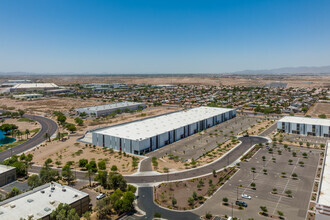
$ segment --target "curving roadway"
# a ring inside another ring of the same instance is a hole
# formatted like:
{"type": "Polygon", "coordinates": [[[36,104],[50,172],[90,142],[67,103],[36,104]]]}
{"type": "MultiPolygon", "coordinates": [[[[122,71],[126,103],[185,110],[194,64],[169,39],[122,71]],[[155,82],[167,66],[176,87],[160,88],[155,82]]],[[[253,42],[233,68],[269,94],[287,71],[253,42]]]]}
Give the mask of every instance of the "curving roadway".
{"type": "MultiPolygon", "coordinates": [[[[0,153],[0,162],[1,162],[7,158],[11,157],[11,155],[21,153],[38,145],[45,141],[44,135],[47,133],[51,136],[55,133],[58,127],[56,122],[50,119],[43,117],[34,115],[24,114],[23,116],[24,118],[28,118],[36,121],[40,123],[41,127],[40,131],[34,136],[23,143],[0,153]]],[[[0,110],[0,114],[1,113],[6,111],[0,110]]]]}
{"type": "Polygon", "coordinates": [[[150,175],[136,176],[132,175],[128,176],[124,176],[128,183],[151,183],[155,182],[174,181],[178,180],[194,178],[200,176],[212,173],[214,169],[215,170],[219,170],[231,164],[241,157],[244,153],[250,149],[253,145],[261,143],[265,143],[269,140],[263,137],[253,136],[248,137],[243,137],[239,138],[241,144],[215,162],[190,170],[179,172],[166,174],[156,175],[150,175]]]}

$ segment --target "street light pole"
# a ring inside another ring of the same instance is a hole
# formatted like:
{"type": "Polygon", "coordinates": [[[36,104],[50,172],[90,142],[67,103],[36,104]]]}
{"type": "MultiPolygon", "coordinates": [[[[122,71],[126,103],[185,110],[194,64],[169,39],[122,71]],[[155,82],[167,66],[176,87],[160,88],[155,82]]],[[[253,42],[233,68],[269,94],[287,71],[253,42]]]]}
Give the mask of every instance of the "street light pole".
{"type": "Polygon", "coordinates": [[[233,201],[232,204],[232,218],[234,218],[233,213],[233,201]]]}

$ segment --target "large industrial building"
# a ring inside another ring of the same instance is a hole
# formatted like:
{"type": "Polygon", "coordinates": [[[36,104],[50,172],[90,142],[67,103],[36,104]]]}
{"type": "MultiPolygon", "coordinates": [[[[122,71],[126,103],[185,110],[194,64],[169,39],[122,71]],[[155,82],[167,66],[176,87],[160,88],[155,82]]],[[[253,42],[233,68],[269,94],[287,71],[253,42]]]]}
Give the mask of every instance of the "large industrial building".
{"type": "Polygon", "coordinates": [[[154,117],[133,122],[114,126],[93,132],[92,135],[92,142],[94,145],[101,146],[138,155],[154,150],[174,142],[218,124],[230,119],[236,117],[236,110],[234,109],[207,107],[201,107],[154,117]]]}
{"type": "Polygon", "coordinates": [[[318,195],[316,202],[315,217],[316,220],[326,220],[330,219],[330,154],[329,149],[330,145],[330,141],[328,141],[325,152],[324,156],[322,173],[321,174],[319,190],[318,195]]]}
{"type": "Polygon", "coordinates": [[[130,110],[136,110],[140,108],[142,108],[142,109],[146,107],[146,104],[144,103],[130,102],[119,102],[121,103],[117,103],[102,105],[93,106],[89,107],[78,108],[75,110],[79,113],[85,113],[90,115],[94,115],[98,117],[108,115],[114,112],[130,110]]]}
{"type": "MultiPolygon", "coordinates": [[[[16,180],[16,168],[14,167],[2,165],[0,165],[0,187],[8,184],[16,180]]],[[[1,220],[1,215],[0,218],[1,220]]]]}
{"type": "Polygon", "coordinates": [[[57,208],[60,203],[64,203],[68,204],[75,209],[80,216],[84,213],[89,210],[89,196],[88,194],[67,186],[63,186],[57,183],[48,183],[30,191],[0,202],[0,219],[16,220],[23,219],[36,219],[49,220],[51,212],[57,208]]]}
{"type": "Polygon", "coordinates": [[[52,83],[23,83],[21,84],[17,84],[11,88],[10,87],[10,92],[28,92],[39,91],[43,91],[57,89],[59,88],[56,84],[52,83]]]}
{"type": "Polygon", "coordinates": [[[19,95],[13,95],[14,98],[21,99],[37,99],[43,97],[43,95],[41,94],[23,94],[19,95]]]}
{"type": "Polygon", "coordinates": [[[280,119],[277,123],[277,130],[282,132],[296,134],[304,135],[317,136],[326,137],[330,137],[330,120],[328,119],[313,118],[305,117],[301,117],[287,116],[280,119]]]}

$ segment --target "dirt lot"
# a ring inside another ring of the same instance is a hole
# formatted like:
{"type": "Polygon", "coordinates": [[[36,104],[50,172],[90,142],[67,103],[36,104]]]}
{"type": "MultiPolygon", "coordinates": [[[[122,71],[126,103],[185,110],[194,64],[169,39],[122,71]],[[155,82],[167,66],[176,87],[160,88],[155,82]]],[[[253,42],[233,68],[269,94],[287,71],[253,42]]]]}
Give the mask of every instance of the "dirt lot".
{"type": "MultiPolygon", "coordinates": [[[[30,131],[41,127],[39,123],[34,121],[34,122],[23,119],[5,119],[5,121],[4,123],[13,124],[14,124],[18,126],[18,130],[22,131],[20,132],[25,132],[26,129],[29,129],[30,131]]],[[[3,123],[0,123],[1,126],[3,123]]]]}
{"type": "MultiPolygon", "coordinates": [[[[81,159],[96,160],[94,161],[98,162],[102,160],[106,161],[106,167],[109,172],[112,165],[116,165],[118,168],[120,173],[125,174],[131,174],[137,171],[137,167],[133,168],[132,163],[133,160],[131,155],[120,154],[119,152],[112,152],[107,149],[103,149],[99,147],[86,146],[85,144],[76,142],[76,137],[69,137],[69,139],[62,141],[56,141],[48,142],[30,151],[33,155],[33,162],[37,165],[43,165],[46,159],[51,158],[53,162],[51,163],[56,167],[61,167],[69,161],[74,161],[75,165],[74,167],[78,169],[78,161],[81,159]]],[[[141,159],[137,157],[138,158],[137,163],[141,159]]]]}
{"type": "Polygon", "coordinates": [[[209,175],[201,178],[197,178],[189,180],[176,182],[172,183],[163,183],[156,187],[155,188],[155,201],[162,206],[172,209],[181,210],[186,210],[190,209],[195,208],[203,204],[207,197],[209,197],[232,175],[236,172],[236,168],[229,168],[219,172],[215,175],[209,175]],[[188,198],[191,197],[193,198],[193,192],[196,192],[196,197],[189,205],[188,198]],[[173,198],[176,198],[177,203],[173,205],[173,198]]]}
{"type": "Polygon", "coordinates": [[[330,118],[330,103],[316,103],[316,104],[312,106],[306,114],[306,115],[310,115],[312,117],[318,117],[318,115],[324,114],[328,117],[326,118],[330,118]]]}
{"type": "Polygon", "coordinates": [[[63,98],[62,98],[53,97],[49,98],[30,100],[20,100],[8,98],[4,98],[0,99],[2,104],[8,107],[15,107],[15,109],[22,109],[28,113],[33,114],[38,114],[38,113],[43,115],[47,113],[51,113],[53,111],[68,111],[73,108],[83,107],[88,106],[104,104],[103,102],[94,100],[85,100],[81,99],[67,98],[63,97],[63,98]]]}

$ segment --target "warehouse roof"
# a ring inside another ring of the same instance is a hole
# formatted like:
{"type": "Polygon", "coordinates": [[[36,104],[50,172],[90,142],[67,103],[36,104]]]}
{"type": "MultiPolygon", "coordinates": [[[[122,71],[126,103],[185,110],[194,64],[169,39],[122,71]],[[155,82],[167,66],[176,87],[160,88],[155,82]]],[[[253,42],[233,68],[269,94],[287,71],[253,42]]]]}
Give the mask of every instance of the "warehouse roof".
{"type": "Polygon", "coordinates": [[[40,88],[58,88],[58,86],[56,84],[52,83],[21,83],[16,85],[12,88],[15,89],[23,89],[40,88]]]}
{"type": "Polygon", "coordinates": [[[0,174],[1,174],[8,171],[9,170],[15,169],[15,167],[8,166],[2,165],[0,165],[0,174]]]}
{"type": "Polygon", "coordinates": [[[130,102],[119,102],[121,103],[116,103],[101,105],[92,106],[88,107],[77,108],[76,111],[82,111],[86,110],[91,111],[96,111],[112,109],[121,108],[137,105],[144,105],[144,103],[130,102]]]}
{"type": "Polygon", "coordinates": [[[330,206],[330,164],[330,154],[329,150],[330,146],[330,141],[328,141],[327,144],[327,150],[325,151],[324,164],[322,176],[321,178],[320,191],[317,203],[320,204],[330,206]]]}
{"type": "Polygon", "coordinates": [[[146,119],[139,121],[107,128],[103,130],[96,131],[96,133],[118,137],[127,139],[136,140],[141,140],[155,136],[172,130],[177,129],[202,120],[213,117],[232,110],[227,108],[203,107],[199,107],[185,111],[182,111],[160,116],[146,119]]]}
{"type": "Polygon", "coordinates": [[[290,116],[286,116],[279,120],[279,122],[286,122],[304,124],[319,125],[326,126],[330,126],[330,119],[313,118],[305,117],[298,117],[290,116]]]}
{"type": "Polygon", "coordinates": [[[48,215],[54,210],[55,210],[60,203],[64,203],[71,204],[89,195],[88,194],[67,186],[63,186],[57,183],[49,183],[44,185],[27,192],[3,201],[0,204],[0,219],[19,219],[23,218],[27,219],[31,216],[33,216],[33,219],[38,219],[48,215]]]}
{"type": "Polygon", "coordinates": [[[38,94],[34,93],[35,94],[26,94],[14,95],[14,97],[24,97],[37,96],[44,96],[42,94],[38,94]]]}

